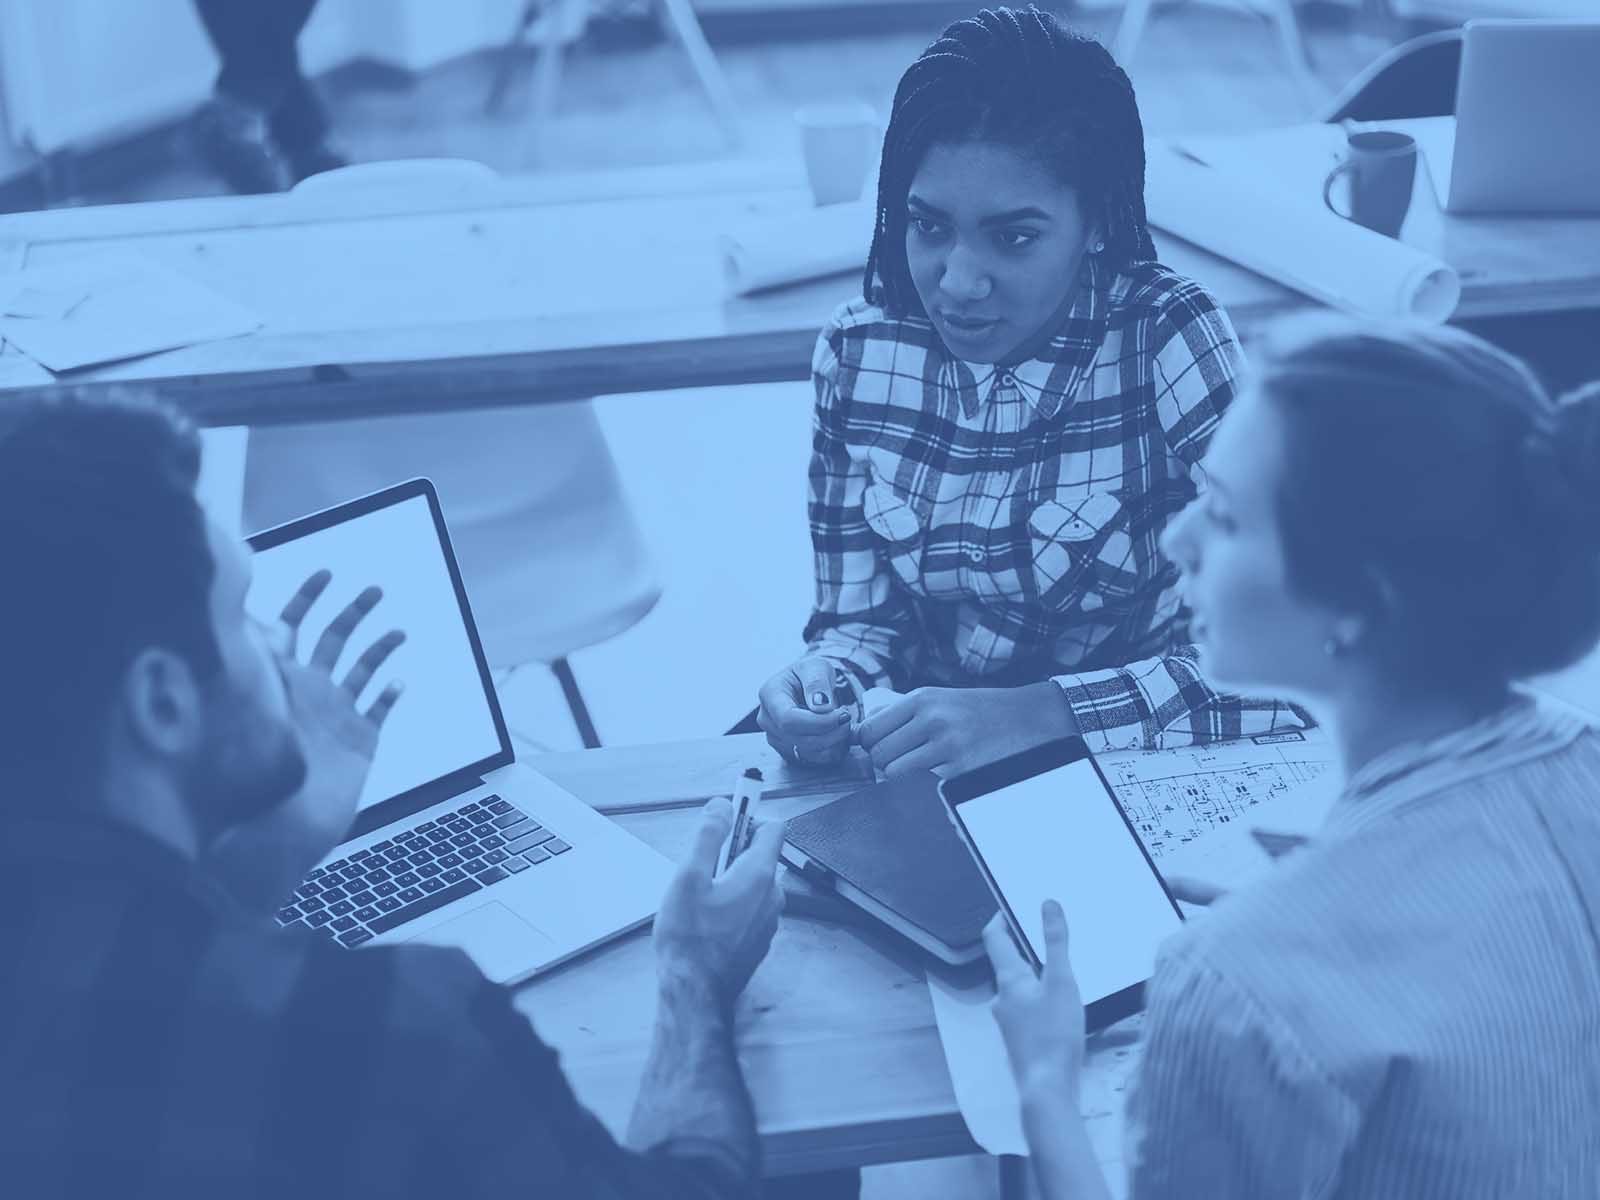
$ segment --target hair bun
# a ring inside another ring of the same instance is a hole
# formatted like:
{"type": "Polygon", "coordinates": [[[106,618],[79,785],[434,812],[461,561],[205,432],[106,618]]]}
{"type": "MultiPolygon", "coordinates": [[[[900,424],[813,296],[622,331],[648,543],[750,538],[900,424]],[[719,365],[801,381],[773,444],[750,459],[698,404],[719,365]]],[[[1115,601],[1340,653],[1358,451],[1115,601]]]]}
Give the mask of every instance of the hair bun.
{"type": "Polygon", "coordinates": [[[1595,538],[1600,542],[1600,381],[1595,381],[1566,396],[1558,405],[1553,433],[1557,458],[1567,479],[1577,494],[1579,510],[1596,522],[1595,538]]]}
{"type": "Polygon", "coordinates": [[[1551,519],[1577,532],[1585,540],[1600,548],[1600,380],[1584,387],[1560,400],[1550,415],[1528,439],[1526,461],[1529,485],[1540,509],[1551,519]]]}

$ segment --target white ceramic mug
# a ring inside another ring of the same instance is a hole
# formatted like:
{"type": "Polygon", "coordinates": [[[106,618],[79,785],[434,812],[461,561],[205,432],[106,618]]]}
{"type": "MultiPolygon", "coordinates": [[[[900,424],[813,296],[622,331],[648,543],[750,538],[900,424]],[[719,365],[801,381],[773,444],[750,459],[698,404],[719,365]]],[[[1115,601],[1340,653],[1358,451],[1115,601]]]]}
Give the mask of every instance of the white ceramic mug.
{"type": "Polygon", "coordinates": [[[875,110],[865,103],[840,103],[803,107],[796,112],[808,182],[815,202],[818,206],[851,202],[859,199],[879,155],[882,128],[875,110]]]}

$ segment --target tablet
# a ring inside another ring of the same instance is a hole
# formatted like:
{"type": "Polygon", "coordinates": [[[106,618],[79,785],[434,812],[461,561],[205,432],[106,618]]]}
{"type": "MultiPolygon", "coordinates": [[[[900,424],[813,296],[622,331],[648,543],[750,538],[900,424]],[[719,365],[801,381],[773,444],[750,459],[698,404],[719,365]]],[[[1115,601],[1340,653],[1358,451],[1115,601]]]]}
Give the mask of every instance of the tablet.
{"type": "Polygon", "coordinates": [[[1040,907],[1047,898],[1059,901],[1070,929],[1070,959],[1085,1007],[1086,1025],[1091,1032],[1140,1009],[1159,945],[1183,925],[1182,914],[1082,739],[1069,737],[942,782],[939,790],[952,820],[990,888],[1020,950],[1039,970],[1045,950],[1040,907]]]}

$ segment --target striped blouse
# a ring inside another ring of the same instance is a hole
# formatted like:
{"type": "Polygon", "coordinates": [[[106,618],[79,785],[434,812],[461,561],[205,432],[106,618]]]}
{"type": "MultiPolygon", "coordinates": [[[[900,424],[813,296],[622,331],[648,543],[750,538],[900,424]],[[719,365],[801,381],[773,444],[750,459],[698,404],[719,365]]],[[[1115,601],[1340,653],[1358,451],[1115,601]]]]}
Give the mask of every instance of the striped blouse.
{"type": "Polygon", "coordinates": [[[1600,731],[1524,699],[1495,717],[1431,743],[1392,750],[1352,777],[1314,845],[1286,861],[1268,882],[1228,898],[1169,943],[1150,986],[1146,1050],[1129,1112],[1130,1197],[1394,1197],[1415,1198],[1600,1197],[1600,731]]]}

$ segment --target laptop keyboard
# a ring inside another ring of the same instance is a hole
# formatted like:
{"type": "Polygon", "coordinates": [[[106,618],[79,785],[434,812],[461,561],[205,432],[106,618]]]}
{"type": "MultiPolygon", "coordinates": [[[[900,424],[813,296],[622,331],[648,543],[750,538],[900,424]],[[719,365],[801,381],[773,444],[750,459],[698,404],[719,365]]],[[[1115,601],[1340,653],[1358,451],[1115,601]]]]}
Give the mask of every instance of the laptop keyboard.
{"type": "Polygon", "coordinates": [[[472,893],[532,869],[571,849],[570,844],[499,796],[492,795],[433,820],[423,822],[392,837],[315,869],[295,892],[292,902],[275,914],[280,925],[317,929],[350,948],[472,893]]]}

